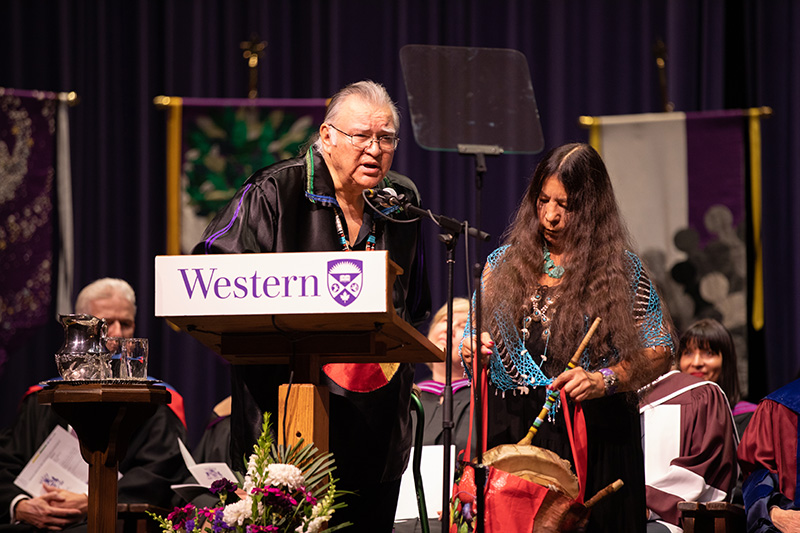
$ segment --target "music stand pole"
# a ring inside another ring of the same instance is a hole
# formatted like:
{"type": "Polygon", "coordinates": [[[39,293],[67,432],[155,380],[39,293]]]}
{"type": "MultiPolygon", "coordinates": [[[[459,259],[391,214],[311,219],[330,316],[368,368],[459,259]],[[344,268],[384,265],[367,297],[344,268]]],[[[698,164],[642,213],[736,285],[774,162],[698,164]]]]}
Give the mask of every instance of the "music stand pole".
{"type": "MultiPolygon", "coordinates": [[[[453,418],[452,393],[452,366],[451,355],[452,351],[454,283],[455,248],[458,241],[458,237],[467,225],[452,218],[435,214],[430,211],[414,206],[404,195],[383,198],[391,205],[399,205],[411,215],[431,219],[446,232],[439,235],[439,239],[446,247],[447,285],[447,337],[445,351],[445,386],[443,392],[442,440],[443,444],[443,479],[442,512],[441,520],[443,533],[448,533],[450,517],[449,496],[451,487],[450,482],[450,448],[452,441],[453,418]]],[[[467,235],[474,238],[478,241],[488,241],[491,236],[475,227],[468,227],[467,235]]]]}
{"type": "MultiPolygon", "coordinates": [[[[483,372],[481,360],[482,304],[482,260],[480,241],[476,244],[475,283],[475,307],[474,312],[475,318],[474,325],[476,333],[475,353],[473,353],[474,377],[473,381],[474,387],[473,391],[476,417],[479,421],[477,425],[476,436],[477,443],[475,473],[476,493],[476,506],[478,513],[476,528],[476,533],[484,533],[485,521],[484,505],[485,501],[486,468],[483,462],[483,445],[484,439],[482,383],[483,372]]],[[[458,144],[458,153],[475,155],[476,161],[476,182],[475,213],[476,225],[480,228],[481,218],[481,196],[483,177],[487,169],[485,159],[485,155],[498,155],[503,153],[503,149],[495,145],[458,144]]]]}
{"type": "MultiPolygon", "coordinates": [[[[480,198],[486,155],[497,155],[506,151],[510,153],[538,153],[543,148],[544,140],[527,63],[524,55],[517,50],[420,45],[407,44],[401,49],[400,56],[417,143],[425,149],[455,151],[476,156],[477,166],[476,226],[480,226],[480,198]]],[[[479,247],[477,254],[475,326],[479,336],[482,330],[481,315],[481,288],[482,260],[479,247]]],[[[480,349],[472,372],[476,378],[474,392],[475,406],[482,409],[480,349]]],[[[484,432],[483,425],[479,424],[478,468],[476,468],[476,482],[485,478],[482,463],[484,432]]],[[[481,486],[478,492],[478,513],[483,517],[483,494],[481,486]]],[[[478,519],[478,531],[483,532],[483,519],[478,519]]]]}

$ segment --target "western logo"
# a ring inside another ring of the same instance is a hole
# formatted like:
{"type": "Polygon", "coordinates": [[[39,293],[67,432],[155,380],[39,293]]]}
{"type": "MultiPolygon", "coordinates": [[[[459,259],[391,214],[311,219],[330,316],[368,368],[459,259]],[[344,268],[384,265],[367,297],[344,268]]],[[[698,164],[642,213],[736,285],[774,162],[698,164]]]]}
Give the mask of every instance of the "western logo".
{"type": "Polygon", "coordinates": [[[360,294],[363,280],[363,268],[361,260],[349,259],[344,260],[338,260],[328,261],[327,270],[327,280],[329,292],[332,298],[341,305],[346,307],[356,300],[360,294]]]}

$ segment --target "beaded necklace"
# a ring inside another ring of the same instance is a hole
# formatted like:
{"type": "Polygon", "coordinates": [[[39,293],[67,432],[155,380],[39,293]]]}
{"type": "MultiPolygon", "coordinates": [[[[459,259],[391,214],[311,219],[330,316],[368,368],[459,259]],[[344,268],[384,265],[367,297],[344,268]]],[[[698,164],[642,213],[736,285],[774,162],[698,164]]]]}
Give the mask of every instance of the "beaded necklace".
{"type": "MultiPolygon", "coordinates": [[[[344,251],[351,251],[352,249],[345,236],[342,222],[338,212],[334,210],[336,227],[340,242],[344,251]]],[[[372,224],[365,248],[366,251],[371,251],[375,250],[376,237],[375,236],[375,222],[374,219],[372,224]]]]}
{"type": "Polygon", "coordinates": [[[542,272],[546,274],[550,277],[556,279],[560,279],[564,274],[565,270],[563,266],[559,265],[555,265],[554,261],[551,257],[549,250],[546,243],[543,248],[543,256],[544,262],[542,272]]]}

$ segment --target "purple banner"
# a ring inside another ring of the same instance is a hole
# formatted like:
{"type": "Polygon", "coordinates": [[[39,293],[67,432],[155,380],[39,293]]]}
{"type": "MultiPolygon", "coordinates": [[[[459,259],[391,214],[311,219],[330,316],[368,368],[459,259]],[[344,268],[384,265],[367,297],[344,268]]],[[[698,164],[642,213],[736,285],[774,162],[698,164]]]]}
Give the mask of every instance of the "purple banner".
{"type": "Polygon", "coordinates": [[[689,226],[698,232],[701,247],[718,238],[720,231],[727,228],[718,228],[713,212],[709,218],[709,210],[715,206],[724,206],[729,210],[731,219],[718,221],[737,231],[746,218],[745,193],[745,142],[747,138],[747,119],[739,109],[722,111],[686,113],[688,204],[689,226]]]}
{"type": "Polygon", "coordinates": [[[0,96],[0,280],[0,372],[10,353],[20,346],[35,328],[53,318],[49,315],[53,264],[53,206],[55,163],[55,116],[57,103],[51,99],[43,100],[15,95],[0,96]]]}

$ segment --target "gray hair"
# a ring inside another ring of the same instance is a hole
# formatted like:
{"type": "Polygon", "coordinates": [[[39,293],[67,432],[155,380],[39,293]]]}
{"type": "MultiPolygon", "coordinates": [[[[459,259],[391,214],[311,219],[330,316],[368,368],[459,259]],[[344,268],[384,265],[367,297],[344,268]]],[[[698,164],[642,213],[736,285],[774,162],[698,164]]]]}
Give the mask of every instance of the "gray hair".
{"type": "Polygon", "coordinates": [[[82,314],[89,314],[90,304],[97,300],[109,298],[115,294],[119,295],[130,302],[133,306],[134,314],[136,313],[136,299],[134,290],[126,281],[116,278],[101,278],[91,283],[82,289],[78,295],[75,305],[75,313],[82,314]]]}
{"type": "MultiPolygon", "coordinates": [[[[331,99],[326,111],[324,119],[324,123],[332,123],[337,119],[341,111],[342,105],[349,97],[356,97],[363,101],[376,107],[387,107],[391,110],[395,132],[399,131],[400,121],[400,115],[397,107],[383,85],[370,80],[364,80],[347,85],[336,93],[331,99]]],[[[321,150],[321,141],[317,135],[312,145],[317,150],[321,150]]]]}

